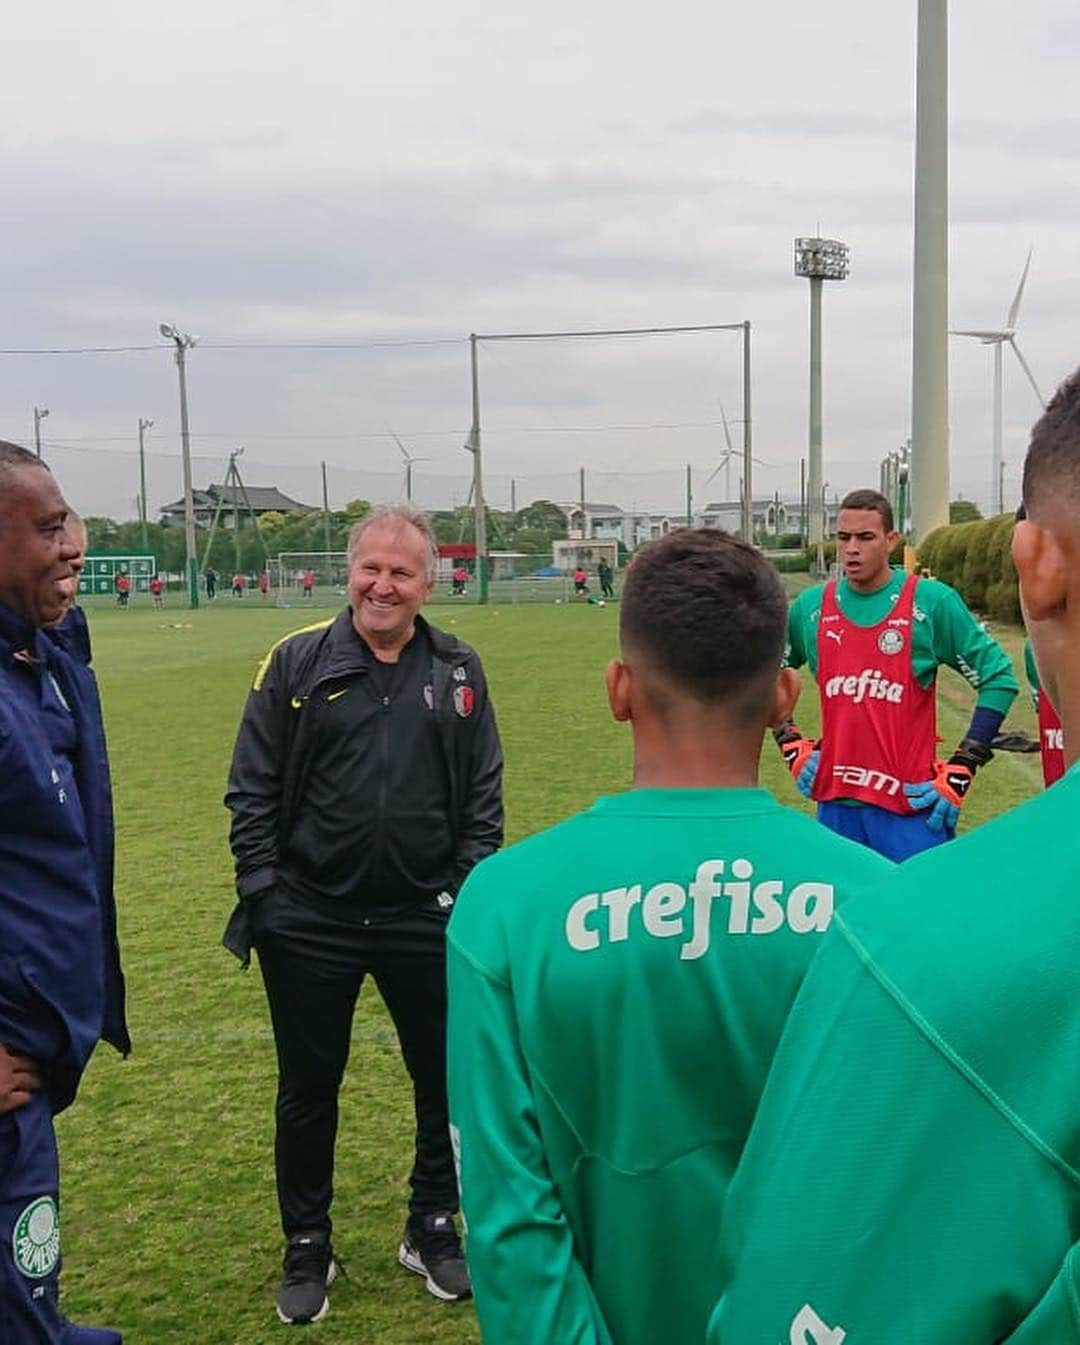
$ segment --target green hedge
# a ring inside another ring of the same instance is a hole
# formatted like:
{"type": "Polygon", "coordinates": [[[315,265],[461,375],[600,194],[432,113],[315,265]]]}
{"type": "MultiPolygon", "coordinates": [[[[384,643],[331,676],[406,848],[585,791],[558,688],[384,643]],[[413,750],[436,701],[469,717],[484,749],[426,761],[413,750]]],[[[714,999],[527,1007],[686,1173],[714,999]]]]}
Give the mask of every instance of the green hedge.
{"type": "Polygon", "coordinates": [[[1014,520],[1010,513],[993,518],[938,528],[927,535],[917,547],[919,565],[938,579],[955,587],[973,610],[983,612],[1000,621],[1019,623],[1020,613],[1017,578],[1011,555],[1011,542],[1014,520]]]}
{"type": "Polygon", "coordinates": [[[805,554],[801,553],[794,555],[774,555],[768,556],[779,573],[791,573],[808,572],[811,567],[805,554]]]}

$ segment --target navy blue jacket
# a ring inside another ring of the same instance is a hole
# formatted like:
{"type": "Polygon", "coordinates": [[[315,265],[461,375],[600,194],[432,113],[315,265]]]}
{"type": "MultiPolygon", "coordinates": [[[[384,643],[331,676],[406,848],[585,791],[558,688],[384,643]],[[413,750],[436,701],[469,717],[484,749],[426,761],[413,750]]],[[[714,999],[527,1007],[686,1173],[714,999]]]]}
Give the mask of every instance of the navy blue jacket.
{"type": "Polygon", "coordinates": [[[131,1048],[124,1015],[124,986],[119,957],[113,889],[113,821],[110,777],[96,680],[88,665],[53,633],[35,630],[0,602],[0,1041],[39,1060],[53,1109],[59,1111],[73,1100],[81,1073],[101,1036],[125,1053],[131,1048]]]}

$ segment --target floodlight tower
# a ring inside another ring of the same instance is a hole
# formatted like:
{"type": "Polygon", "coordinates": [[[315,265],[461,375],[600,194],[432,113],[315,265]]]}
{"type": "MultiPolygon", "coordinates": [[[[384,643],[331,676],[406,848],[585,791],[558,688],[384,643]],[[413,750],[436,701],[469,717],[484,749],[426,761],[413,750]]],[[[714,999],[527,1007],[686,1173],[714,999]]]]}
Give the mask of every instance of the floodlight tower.
{"type": "Polygon", "coordinates": [[[198,338],[179,331],[174,325],[163,323],[158,327],[161,335],[174,343],[179,380],[184,499],[186,563],[189,605],[193,610],[199,606],[198,572],[195,542],[195,521],[192,486],[185,357],[187,350],[195,346],[198,338]]]}
{"type": "Polygon", "coordinates": [[[810,509],[809,526],[809,545],[816,550],[818,572],[823,571],[824,555],[824,529],[822,439],[821,311],[822,284],[826,280],[842,281],[849,275],[849,247],[838,240],[815,237],[795,239],[795,274],[810,280],[810,371],[808,500],[810,509]]]}

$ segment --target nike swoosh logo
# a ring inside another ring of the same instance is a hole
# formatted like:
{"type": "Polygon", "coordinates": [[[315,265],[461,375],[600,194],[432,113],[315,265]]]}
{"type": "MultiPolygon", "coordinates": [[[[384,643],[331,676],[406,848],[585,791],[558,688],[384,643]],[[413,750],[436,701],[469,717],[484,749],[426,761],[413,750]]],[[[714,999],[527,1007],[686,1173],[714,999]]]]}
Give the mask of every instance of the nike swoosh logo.
{"type": "Polygon", "coordinates": [[[333,701],[347,694],[348,694],[349,687],[327,695],[326,699],[328,703],[333,701]]]}

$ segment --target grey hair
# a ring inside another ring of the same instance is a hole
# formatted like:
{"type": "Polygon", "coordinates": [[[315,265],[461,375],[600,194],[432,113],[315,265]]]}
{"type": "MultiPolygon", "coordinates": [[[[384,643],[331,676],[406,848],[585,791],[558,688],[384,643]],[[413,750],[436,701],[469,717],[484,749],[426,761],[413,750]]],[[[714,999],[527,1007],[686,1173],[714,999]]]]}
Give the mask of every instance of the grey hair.
{"type": "Polygon", "coordinates": [[[376,524],[387,524],[398,527],[411,526],[424,538],[426,553],[426,577],[429,582],[436,579],[438,564],[438,542],[427,514],[409,504],[375,505],[351,528],[347,542],[348,561],[351,569],[359,541],[368,528],[376,524]]]}
{"type": "Polygon", "coordinates": [[[69,510],[66,522],[66,530],[71,538],[78,544],[80,551],[85,552],[88,546],[89,539],[86,524],[80,515],[73,510],[69,510]]]}

